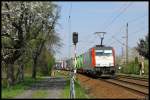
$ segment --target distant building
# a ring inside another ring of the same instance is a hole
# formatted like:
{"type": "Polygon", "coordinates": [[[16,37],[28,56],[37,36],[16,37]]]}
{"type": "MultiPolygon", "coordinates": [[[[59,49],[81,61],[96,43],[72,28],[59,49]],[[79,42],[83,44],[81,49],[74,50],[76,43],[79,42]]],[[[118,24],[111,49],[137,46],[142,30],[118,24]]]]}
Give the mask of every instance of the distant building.
{"type": "Polygon", "coordinates": [[[57,62],[56,60],[55,67],[57,69],[65,69],[66,67],[66,65],[65,60],[58,60],[57,62]]]}

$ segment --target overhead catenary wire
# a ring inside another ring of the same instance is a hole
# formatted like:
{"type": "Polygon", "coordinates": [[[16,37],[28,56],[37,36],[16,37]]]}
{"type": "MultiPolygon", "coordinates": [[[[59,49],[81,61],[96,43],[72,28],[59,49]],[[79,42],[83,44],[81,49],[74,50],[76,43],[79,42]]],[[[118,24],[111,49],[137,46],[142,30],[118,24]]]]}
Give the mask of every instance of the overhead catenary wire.
{"type": "MultiPolygon", "coordinates": [[[[121,29],[125,27],[125,25],[123,25],[118,29],[120,30],[116,32],[110,37],[113,37],[115,36],[115,34],[119,33],[123,30],[121,29]]],[[[110,41],[112,41],[114,39],[112,38],[111,39],[110,41]]],[[[106,46],[107,45],[109,42],[106,42],[106,46]]]]}
{"type": "MultiPolygon", "coordinates": [[[[104,29],[104,31],[107,27],[107,31],[109,27],[114,23],[116,19],[122,15],[132,4],[132,2],[130,3],[126,6],[124,8],[117,16],[113,18],[113,19],[104,29]]],[[[112,36],[113,36],[113,35],[112,34],[112,36]]]]}
{"type": "Polygon", "coordinates": [[[123,45],[125,45],[125,44],[121,42],[121,41],[117,39],[113,36],[111,37],[114,39],[119,43],[123,45]]]}
{"type": "Polygon", "coordinates": [[[108,29],[117,19],[118,18],[132,5],[132,2],[131,2],[126,6],[125,6],[121,12],[116,16],[115,16],[111,22],[105,27],[103,28],[104,30],[107,29],[108,31],[108,29]]]}
{"type": "MultiPolygon", "coordinates": [[[[121,7],[120,10],[122,8],[124,10],[121,10],[121,11],[118,15],[114,17],[112,21],[105,27],[102,29],[107,30],[105,29],[109,30],[108,29],[116,20],[118,18],[132,5],[132,3],[131,1],[128,5],[123,8],[121,7]]],[[[113,35],[112,34],[112,36],[113,36],[113,35]]],[[[111,39],[112,41],[112,38],[111,39]]],[[[108,42],[107,41],[107,43],[108,43],[108,42]]]]}
{"type": "MultiPolygon", "coordinates": [[[[133,23],[137,21],[139,21],[139,19],[143,19],[145,17],[149,15],[145,14],[144,15],[137,17],[131,20],[127,21],[129,23],[133,23]]],[[[116,34],[115,32],[114,36],[116,34]]],[[[112,37],[111,39],[113,39],[112,37]]],[[[134,33],[135,33],[135,32],[134,31],[134,33]]],[[[112,36],[113,36],[113,35],[112,34],[112,36]]]]}
{"type": "MultiPolygon", "coordinates": [[[[128,22],[133,23],[140,19],[141,19],[145,16],[147,15],[143,15],[141,16],[136,18],[128,21],[128,22]]],[[[146,28],[144,27],[143,27],[138,30],[133,32],[129,32],[133,35],[133,33],[136,33],[143,30],[144,29],[146,28]]],[[[114,35],[120,32],[120,31],[116,32],[112,35],[112,37],[116,36],[114,35]]],[[[111,40],[109,42],[112,41],[114,38],[111,38],[111,40]]],[[[121,27],[120,28],[124,27],[124,25],[121,27]]],[[[108,41],[107,43],[105,44],[108,44],[108,41]]],[[[130,34],[130,36],[131,36],[131,35],[130,34]]]]}
{"type": "MultiPolygon", "coordinates": [[[[146,14],[143,15],[139,17],[137,17],[126,22],[131,23],[135,23],[135,22],[140,20],[138,19],[142,19],[148,15],[146,14]]],[[[121,31],[122,27],[125,27],[124,23],[120,28],[118,32],[116,32],[111,36],[115,36],[115,34],[119,33],[121,31]]],[[[138,31],[131,32],[131,34],[138,32],[139,30],[136,30],[138,31]]],[[[140,31],[142,29],[143,29],[145,28],[140,28],[140,31]]],[[[111,38],[111,40],[113,39],[115,38],[111,38]]],[[[108,44],[108,43],[109,42],[105,43],[108,44]]]]}
{"type": "MultiPolygon", "coordinates": [[[[123,8],[125,4],[123,6],[119,7],[120,8],[116,10],[116,12],[121,11],[119,10],[123,8]]],[[[89,36],[90,34],[94,34],[93,33],[90,33],[86,35],[89,36]]],[[[102,24],[105,25],[105,24],[106,23],[102,24]]],[[[104,29],[104,28],[103,27],[103,29],[104,29]]]]}
{"type": "Polygon", "coordinates": [[[136,18],[128,21],[128,23],[132,23],[138,21],[139,19],[143,19],[145,17],[149,15],[146,14],[139,17],[136,17],[136,18]]]}
{"type": "MultiPolygon", "coordinates": [[[[136,35],[140,33],[139,32],[143,31],[143,29],[147,28],[145,27],[141,27],[140,29],[130,33],[132,34],[136,33],[136,35]]],[[[147,27],[148,27],[148,26],[147,25],[147,27]]],[[[132,36],[132,35],[131,34],[131,36],[132,36]]]]}
{"type": "MultiPolygon", "coordinates": [[[[106,28],[106,26],[110,25],[108,24],[107,23],[109,19],[108,18],[104,24],[103,22],[104,27],[102,29],[106,28]]],[[[120,9],[118,9],[114,12],[119,12],[121,8],[122,10],[124,7],[124,5],[127,5],[125,4],[122,6],[118,8],[120,9]]],[[[111,18],[113,17],[112,15],[111,18]]]]}
{"type": "MultiPolygon", "coordinates": [[[[147,14],[143,15],[139,17],[137,17],[131,20],[130,20],[126,22],[133,23],[139,20],[140,19],[141,19],[147,16],[147,14]]],[[[118,32],[114,32],[116,33],[111,36],[113,36],[118,32]]],[[[111,42],[112,40],[114,38],[111,38],[111,42]]],[[[131,6],[131,3],[130,4],[131,6]]],[[[128,7],[129,7],[129,6],[128,5],[128,7]]],[[[109,40],[109,42],[110,42],[110,41],[109,40]]],[[[108,42],[107,41],[107,43],[108,43],[108,42]]]]}
{"type": "MultiPolygon", "coordinates": [[[[130,3],[126,6],[125,7],[123,6],[122,8],[122,5],[119,9],[119,10],[116,11],[120,11],[120,9],[124,9],[122,10],[121,11],[118,15],[114,17],[112,21],[105,27],[105,29],[111,27],[109,26],[113,24],[113,21],[114,23],[116,19],[120,16],[122,15],[120,14],[123,14],[127,9],[127,7],[128,9],[130,5],[131,7],[132,2],[130,3]]],[[[90,32],[90,34],[91,34],[91,33],[90,32]]],[[[94,41],[94,43],[95,43],[95,42],[94,41]]]]}

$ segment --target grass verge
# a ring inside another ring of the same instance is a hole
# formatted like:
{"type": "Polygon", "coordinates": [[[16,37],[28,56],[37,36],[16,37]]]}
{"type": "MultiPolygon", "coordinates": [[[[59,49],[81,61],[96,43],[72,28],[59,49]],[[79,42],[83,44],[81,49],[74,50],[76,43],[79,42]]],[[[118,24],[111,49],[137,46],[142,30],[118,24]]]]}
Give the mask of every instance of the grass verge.
{"type": "MultiPolygon", "coordinates": [[[[65,73],[64,75],[62,71],[55,71],[55,76],[58,77],[63,77],[67,80],[66,85],[62,94],[62,98],[69,99],[70,97],[70,80],[68,74],[69,76],[69,72],[66,72],[66,76],[65,73]]],[[[85,89],[81,87],[77,79],[75,82],[75,98],[89,98],[86,94],[86,93],[85,89]]]]}
{"type": "MultiPolygon", "coordinates": [[[[87,99],[89,97],[86,95],[85,88],[84,90],[76,80],[75,83],[75,98],[83,98],[87,99]]],[[[64,99],[69,98],[70,98],[70,80],[67,80],[67,83],[64,89],[63,95],[62,98],[66,98],[64,99]]]]}
{"type": "Polygon", "coordinates": [[[6,87],[1,88],[2,94],[2,98],[12,98],[24,92],[26,88],[27,88],[33,84],[34,83],[36,83],[36,81],[43,80],[39,77],[38,76],[36,80],[35,80],[29,77],[25,77],[24,81],[14,85],[14,86],[8,88],[6,87]]]}

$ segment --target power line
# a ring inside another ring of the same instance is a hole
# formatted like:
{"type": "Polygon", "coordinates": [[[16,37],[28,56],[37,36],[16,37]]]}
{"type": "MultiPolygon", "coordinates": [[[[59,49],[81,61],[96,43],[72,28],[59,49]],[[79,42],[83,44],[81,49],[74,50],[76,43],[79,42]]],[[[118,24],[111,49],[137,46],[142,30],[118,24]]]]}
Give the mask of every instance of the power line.
{"type": "MultiPolygon", "coordinates": [[[[121,12],[115,17],[113,19],[109,25],[108,26],[103,29],[107,29],[105,28],[109,29],[107,28],[112,25],[118,17],[122,15],[132,4],[132,2],[128,4],[122,11],[123,12],[121,12]]],[[[113,36],[113,35],[112,34],[112,36],[113,36]]],[[[111,38],[111,40],[112,40],[112,39],[111,38]]]]}
{"type": "MultiPolygon", "coordinates": [[[[114,37],[114,35],[122,31],[121,30],[124,26],[125,28],[125,25],[122,25],[119,29],[119,31],[116,32],[111,36],[114,37]]],[[[107,45],[109,42],[106,42],[107,45]]],[[[113,39],[112,37],[110,41],[113,39]]]]}
{"type": "MultiPolygon", "coordinates": [[[[121,9],[125,6],[121,6],[119,9],[119,10],[117,9],[118,12],[120,9],[121,9]]],[[[90,34],[87,34],[88,37],[91,33],[88,33],[90,34]]],[[[124,3],[124,5],[125,5],[125,4],[124,3]]]]}
{"type": "MultiPolygon", "coordinates": [[[[119,9],[119,10],[118,9],[116,10],[117,12],[120,11],[120,9],[121,9],[125,6],[121,6],[119,9]]],[[[91,34],[90,32],[87,36],[90,34],[91,34]]],[[[124,3],[124,5],[125,5],[125,4],[124,3]]],[[[105,25],[105,24],[104,23],[104,25],[105,25]]],[[[103,29],[104,29],[104,28],[103,27],[103,29]]]]}
{"type": "Polygon", "coordinates": [[[113,36],[111,37],[114,39],[119,43],[123,45],[126,45],[120,41],[113,36]]]}
{"type": "Polygon", "coordinates": [[[113,20],[103,29],[107,29],[105,28],[109,29],[107,28],[109,27],[114,23],[116,19],[122,15],[132,4],[132,2],[128,4],[117,16],[113,18],[113,20]]]}
{"type": "MultiPolygon", "coordinates": [[[[134,19],[128,21],[128,22],[133,23],[134,22],[147,16],[147,14],[146,14],[144,15],[143,15],[134,19]]],[[[113,39],[112,37],[111,41],[113,39]]],[[[129,6],[128,5],[128,7],[129,7],[129,6]]],[[[136,30],[136,32],[137,32],[137,31],[136,30]]],[[[134,33],[135,33],[135,32],[134,31],[134,33]]]]}
{"type": "MultiPolygon", "coordinates": [[[[106,26],[102,28],[102,29],[107,28],[105,27],[109,25],[109,24],[106,23],[108,20],[102,25],[104,25],[106,26]]],[[[116,12],[121,11],[119,10],[123,8],[125,4],[124,5],[120,7],[120,8],[116,10],[116,12]]],[[[113,17],[112,15],[111,17],[113,17]]]]}
{"type": "MultiPolygon", "coordinates": [[[[138,20],[141,19],[147,16],[148,15],[143,15],[139,17],[137,17],[134,19],[128,21],[126,22],[132,23],[136,21],[140,21],[138,20]]],[[[119,31],[117,32],[116,31],[114,35],[112,35],[112,38],[115,34],[119,32],[121,31],[119,31]]],[[[140,30],[133,32],[130,33],[135,33],[139,31],[140,30]]],[[[119,30],[120,30],[121,28],[125,26],[123,25],[122,25],[119,30]]],[[[142,28],[139,30],[143,29],[145,28],[142,28]]],[[[113,38],[110,39],[112,40],[113,38]]],[[[107,43],[108,43],[108,42],[107,41],[107,43]]]]}
{"type": "MultiPolygon", "coordinates": [[[[123,8],[123,10],[116,17],[113,18],[113,20],[105,28],[105,29],[108,28],[109,26],[112,25],[112,23],[122,14],[127,10],[128,7],[131,6],[132,3],[128,4],[126,7],[123,6],[123,7],[120,7],[119,10],[120,11],[120,9],[122,9],[123,8]],[[124,8],[123,7],[124,7],[124,8]]],[[[90,34],[92,34],[90,33],[90,34]]],[[[117,10],[118,11],[118,10],[117,10]]]]}
{"type": "Polygon", "coordinates": [[[148,14],[144,15],[143,15],[134,19],[128,21],[128,23],[130,23],[133,22],[131,23],[138,21],[138,20],[143,18],[149,15],[146,15],[148,14]]]}
{"type": "Polygon", "coordinates": [[[131,32],[131,34],[135,33],[140,34],[138,32],[144,31],[142,30],[146,28],[147,27],[144,27],[140,28],[140,29],[133,32],[131,32]]]}

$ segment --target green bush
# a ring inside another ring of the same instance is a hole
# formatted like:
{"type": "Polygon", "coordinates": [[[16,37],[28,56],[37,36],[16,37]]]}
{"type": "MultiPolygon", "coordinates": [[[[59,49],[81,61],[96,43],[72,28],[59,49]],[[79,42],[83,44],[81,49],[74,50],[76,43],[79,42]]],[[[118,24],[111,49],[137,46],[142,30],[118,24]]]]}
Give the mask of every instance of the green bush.
{"type": "Polygon", "coordinates": [[[148,75],[149,75],[149,62],[150,61],[146,60],[144,62],[144,71],[145,73],[143,74],[148,75]]]}
{"type": "MultiPolygon", "coordinates": [[[[140,74],[140,70],[139,63],[137,58],[135,58],[135,61],[132,61],[130,62],[126,65],[122,65],[122,67],[120,71],[121,73],[128,74],[132,74],[139,75],[140,74]]],[[[145,60],[144,63],[144,71],[145,73],[143,74],[148,75],[149,71],[149,66],[148,68],[149,65],[148,60],[145,60]]]]}
{"type": "Polygon", "coordinates": [[[30,75],[32,73],[32,69],[33,63],[31,59],[29,61],[25,63],[24,67],[25,73],[26,74],[30,75]]]}
{"type": "Polygon", "coordinates": [[[54,56],[45,48],[43,48],[43,49],[40,56],[38,60],[38,71],[39,75],[51,75],[51,71],[53,64],[54,66],[55,61],[54,56]]]}
{"type": "Polygon", "coordinates": [[[129,74],[137,74],[138,75],[140,70],[139,67],[138,59],[139,58],[135,57],[135,61],[132,61],[127,64],[128,65],[123,65],[122,69],[121,70],[122,73],[129,74]]]}

